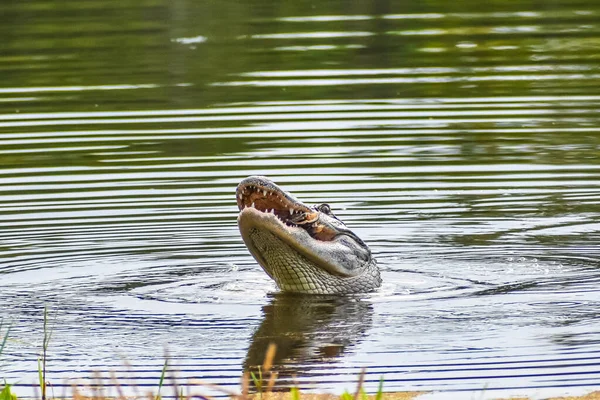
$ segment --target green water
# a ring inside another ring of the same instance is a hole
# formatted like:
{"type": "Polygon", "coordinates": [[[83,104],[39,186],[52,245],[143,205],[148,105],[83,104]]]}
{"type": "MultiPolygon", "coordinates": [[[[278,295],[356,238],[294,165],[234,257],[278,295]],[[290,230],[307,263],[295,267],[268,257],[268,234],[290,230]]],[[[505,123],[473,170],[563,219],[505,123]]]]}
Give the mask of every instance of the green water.
{"type": "Polygon", "coordinates": [[[47,378],[60,390],[75,379],[90,380],[94,371],[114,372],[122,382],[134,382],[145,390],[157,384],[166,348],[180,379],[198,378],[236,388],[244,366],[258,363],[270,340],[279,343],[278,366],[283,387],[297,379],[304,388],[350,390],[361,367],[368,366],[367,389],[374,390],[383,374],[387,390],[438,390],[437,398],[492,398],[502,395],[582,393],[596,388],[600,378],[599,272],[600,188],[600,4],[594,1],[391,2],[139,1],[104,2],[92,0],[5,2],[0,5],[0,251],[0,319],[12,322],[14,338],[4,350],[0,372],[22,394],[35,381],[44,305],[57,314],[47,378]],[[347,225],[369,244],[381,268],[384,284],[379,292],[357,298],[326,299],[282,297],[245,248],[236,227],[235,185],[245,176],[265,174],[309,204],[327,202],[347,225]]]}

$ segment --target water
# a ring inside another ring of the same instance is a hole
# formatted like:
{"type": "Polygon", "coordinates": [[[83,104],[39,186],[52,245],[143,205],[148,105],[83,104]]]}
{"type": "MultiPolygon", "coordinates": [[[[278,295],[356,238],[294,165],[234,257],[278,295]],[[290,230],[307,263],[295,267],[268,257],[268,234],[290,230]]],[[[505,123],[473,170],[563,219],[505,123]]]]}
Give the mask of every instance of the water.
{"type": "Polygon", "coordinates": [[[600,127],[599,6],[595,1],[491,2],[483,8],[468,2],[278,2],[235,3],[150,0],[117,3],[36,1],[2,4],[0,61],[0,317],[12,325],[11,338],[0,360],[1,374],[24,396],[36,380],[45,305],[54,326],[48,354],[48,379],[58,396],[73,382],[92,383],[97,370],[115,395],[110,370],[128,390],[156,388],[165,357],[180,384],[196,378],[237,390],[243,365],[259,363],[269,341],[277,342],[281,387],[297,381],[305,390],[353,390],[361,367],[367,367],[366,387],[373,391],[383,375],[386,390],[434,391],[430,398],[483,398],[517,394],[552,395],[589,392],[600,383],[600,248],[600,127]],[[308,203],[326,202],[371,247],[383,272],[384,285],[376,294],[339,299],[283,297],[250,256],[237,231],[234,189],[242,177],[265,174],[308,203]]]}

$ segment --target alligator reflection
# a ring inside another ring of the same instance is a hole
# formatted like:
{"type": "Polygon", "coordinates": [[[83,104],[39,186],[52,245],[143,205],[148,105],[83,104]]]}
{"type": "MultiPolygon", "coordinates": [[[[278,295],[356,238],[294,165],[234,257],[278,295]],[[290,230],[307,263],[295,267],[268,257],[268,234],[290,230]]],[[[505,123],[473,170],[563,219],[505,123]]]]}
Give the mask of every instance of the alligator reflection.
{"type": "Polygon", "coordinates": [[[255,371],[263,362],[266,351],[270,343],[276,344],[277,349],[273,364],[273,370],[279,374],[274,390],[286,388],[294,384],[295,379],[309,376],[315,377],[320,374],[316,367],[333,363],[358,344],[372,325],[372,305],[355,296],[310,296],[283,294],[276,294],[263,309],[264,319],[252,337],[244,365],[244,370],[255,371]]]}

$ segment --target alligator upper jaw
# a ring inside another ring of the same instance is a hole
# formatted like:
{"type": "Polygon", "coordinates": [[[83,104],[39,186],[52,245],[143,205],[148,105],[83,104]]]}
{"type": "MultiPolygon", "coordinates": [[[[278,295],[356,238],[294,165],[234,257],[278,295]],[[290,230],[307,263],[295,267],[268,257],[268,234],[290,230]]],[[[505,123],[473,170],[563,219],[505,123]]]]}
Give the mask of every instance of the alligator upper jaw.
{"type": "Polygon", "coordinates": [[[263,212],[270,212],[277,216],[284,223],[291,226],[301,224],[313,222],[318,216],[316,212],[292,196],[281,189],[271,181],[264,177],[253,176],[243,180],[238,186],[236,192],[236,196],[238,208],[241,211],[247,207],[251,207],[263,212]]]}
{"type": "Polygon", "coordinates": [[[327,241],[331,241],[337,236],[338,232],[330,226],[319,223],[319,212],[303,203],[291,195],[280,188],[267,178],[259,176],[252,176],[243,180],[238,186],[236,192],[236,196],[238,208],[242,213],[245,208],[253,208],[264,213],[270,213],[277,217],[283,224],[289,227],[300,227],[316,240],[327,241]]]}

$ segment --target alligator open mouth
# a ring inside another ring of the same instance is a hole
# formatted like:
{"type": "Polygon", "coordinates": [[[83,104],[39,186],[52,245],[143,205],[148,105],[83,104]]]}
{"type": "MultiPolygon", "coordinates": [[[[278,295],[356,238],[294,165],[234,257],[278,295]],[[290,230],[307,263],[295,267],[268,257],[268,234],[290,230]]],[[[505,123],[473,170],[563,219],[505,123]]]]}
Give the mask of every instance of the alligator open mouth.
{"type": "Polygon", "coordinates": [[[324,224],[319,224],[319,210],[311,208],[281,189],[273,183],[267,179],[262,177],[251,177],[242,181],[237,188],[236,194],[238,209],[242,211],[247,208],[253,208],[263,213],[273,214],[284,224],[289,227],[300,227],[310,234],[314,239],[324,241],[330,241],[336,236],[337,232],[324,224]]]}

